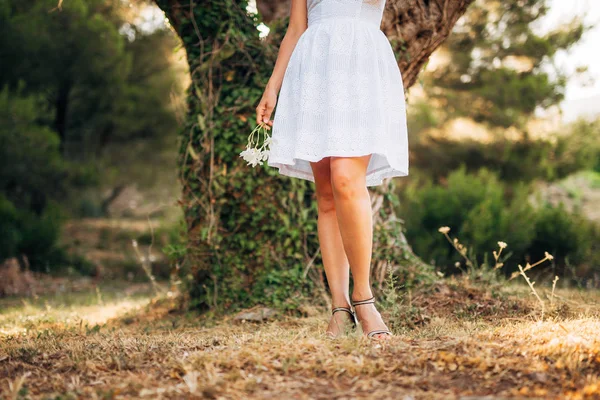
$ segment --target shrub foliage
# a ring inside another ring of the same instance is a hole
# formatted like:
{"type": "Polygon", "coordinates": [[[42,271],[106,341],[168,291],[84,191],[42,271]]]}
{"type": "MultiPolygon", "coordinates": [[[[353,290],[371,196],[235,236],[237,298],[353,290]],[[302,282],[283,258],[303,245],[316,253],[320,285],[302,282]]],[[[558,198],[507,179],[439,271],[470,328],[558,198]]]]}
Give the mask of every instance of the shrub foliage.
{"type": "Polygon", "coordinates": [[[497,241],[508,242],[509,258],[504,269],[507,273],[514,272],[518,264],[541,259],[547,251],[554,255],[555,273],[562,275],[565,267],[572,264],[584,267],[592,265],[599,260],[595,254],[594,243],[600,237],[594,224],[577,213],[569,213],[564,207],[545,204],[535,208],[529,200],[530,190],[525,184],[506,183],[498,179],[497,174],[485,169],[470,174],[463,166],[450,174],[445,182],[439,184],[415,182],[405,191],[406,200],[402,202],[401,213],[406,216],[407,236],[417,255],[423,256],[425,260],[437,265],[446,272],[458,272],[453,263],[461,261],[460,256],[438,231],[441,226],[451,227],[452,236],[468,245],[469,255],[480,263],[485,261],[484,257],[497,247],[497,241]]]}

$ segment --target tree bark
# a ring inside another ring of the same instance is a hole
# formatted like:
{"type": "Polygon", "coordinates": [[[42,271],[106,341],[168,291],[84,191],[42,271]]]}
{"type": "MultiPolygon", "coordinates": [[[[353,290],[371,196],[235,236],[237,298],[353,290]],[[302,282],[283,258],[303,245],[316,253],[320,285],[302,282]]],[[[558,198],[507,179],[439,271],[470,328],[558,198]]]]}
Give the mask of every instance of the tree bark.
{"type": "Polygon", "coordinates": [[[417,81],[419,74],[431,55],[443,42],[450,34],[458,19],[464,14],[468,7],[475,0],[389,0],[386,6],[382,23],[382,30],[395,45],[396,54],[403,53],[407,55],[399,59],[399,65],[406,89],[411,86],[417,81]]]}

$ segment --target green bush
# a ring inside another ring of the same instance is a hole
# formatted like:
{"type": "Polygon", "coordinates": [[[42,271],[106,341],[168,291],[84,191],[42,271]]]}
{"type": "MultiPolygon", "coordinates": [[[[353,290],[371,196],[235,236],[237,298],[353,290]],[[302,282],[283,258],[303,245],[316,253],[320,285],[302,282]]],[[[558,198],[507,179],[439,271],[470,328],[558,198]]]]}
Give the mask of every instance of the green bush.
{"type": "MultiPolygon", "coordinates": [[[[475,172],[482,168],[496,172],[502,181],[513,182],[529,182],[537,179],[552,180],[560,179],[580,170],[600,170],[600,143],[597,139],[600,134],[600,120],[595,122],[579,121],[574,123],[561,132],[547,138],[536,139],[525,136],[517,140],[506,140],[504,134],[489,142],[470,139],[464,140],[456,140],[448,138],[414,137],[411,148],[411,165],[420,173],[438,180],[446,177],[449,171],[453,171],[464,164],[469,172],[475,172]]],[[[419,115],[426,119],[426,114],[422,111],[419,115]]]]}
{"type": "Polygon", "coordinates": [[[32,269],[46,272],[50,272],[58,269],[62,267],[68,259],[64,251],[57,246],[57,242],[59,238],[62,221],[62,215],[59,207],[54,204],[50,204],[45,209],[43,213],[39,215],[24,210],[20,218],[21,238],[19,245],[19,254],[26,255],[32,269]]]}
{"type": "Polygon", "coordinates": [[[19,244],[21,237],[21,233],[19,229],[19,221],[18,212],[14,205],[3,195],[0,192],[0,230],[2,233],[0,236],[0,261],[17,254],[19,244]]]}
{"type": "Polygon", "coordinates": [[[438,230],[441,226],[451,227],[451,235],[468,247],[469,255],[480,263],[485,260],[485,255],[498,248],[497,241],[508,242],[509,259],[506,264],[506,273],[514,271],[519,263],[541,259],[546,251],[555,256],[554,265],[563,268],[568,263],[580,264],[591,262],[593,244],[599,237],[594,225],[578,214],[570,214],[562,207],[545,206],[536,210],[528,200],[528,190],[527,186],[502,183],[496,174],[484,169],[473,174],[467,173],[465,168],[461,167],[449,175],[445,184],[436,185],[429,181],[424,183],[414,182],[404,193],[400,212],[406,222],[406,232],[407,238],[417,254],[447,272],[459,271],[453,265],[462,258],[438,230]]]}
{"type": "Polygon", "coordinates": [[[581,170],[593,170],[600,171],[600,142],[598,139],[600,136],[600,119],[595,121],[578,120],[568,127],[566,134],[557,135],[553,150],[551,160],[554,164],[555,175],[551,178],[561,178],[581,170]]]}
{"type": "Polygon", "coordinates": [[[416,141],[411,148],[411,163],[416,170],[435,179],[441,179],[447,176],[449,171],[453,171],[465,164],[468,171],[475,172],[482,168],[496,172],[503,181],[529,181],[539,178],[546,178],[552,175],[553,164],[549,157],[553,151],[551,142],[526,139],[514,141],[500,139],[487,143],[472,139],[458,140],[443,138],[428,138],[416,141]]]}
{"type": "Polygon", "coordinates": [[[55,204],[48,204],[40,216],[30,210],[17,208],[0,192],[0,229],[3,233],[0,238],[0,262],[11,257],[26,257],[31,269],[40,271],[49,272],[65,265],[68,259],[65,253],[56,245],[59,235],[62,219],[60,208],[55,204]]]}
{"type": "Polygon", "coordinates": [[[528,254],[533,261],[544,257],[544,251],[552,254],[557,261],[558,273],[564,273],[564,266],[568,263],[576,266],[593,262],[595,257],[592,251],[593,242],[600,240],[597,229],[584,217],[577,213],[570,213],[561,205],[557,207],[546,205],[536,211],[535,236],[528,249],[528,254]]]}
{"type": "Polygon", "coordinates": [[[39,123],[44,113],[40,106],[40,99],[35,96],[22,96],[19,91],[14,93],[5,88],[0,93],[0,229],[2,233],[0,241],[0,261],[10,257],[27,257],[31,268],[35,270],[47,270],[61,263],[65,256],[56,246],[61,220],[59,208],[56,202],[65,192],[67,166],[60,155],[58,137],[56,133],[39,123]]]}

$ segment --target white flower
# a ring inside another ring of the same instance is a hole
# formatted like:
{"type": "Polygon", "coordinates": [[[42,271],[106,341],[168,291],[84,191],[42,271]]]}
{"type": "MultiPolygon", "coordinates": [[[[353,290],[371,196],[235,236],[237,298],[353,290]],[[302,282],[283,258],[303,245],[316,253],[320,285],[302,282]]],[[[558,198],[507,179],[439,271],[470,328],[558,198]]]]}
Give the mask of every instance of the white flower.
{"type": "Polygon", "coordinates": [[[256,149],[251,149],[249,156],[247,161],[248,161],[251,166],[254,167],[259,164],[260,160],[260,152],[256,149]]]}
{"type": "Polygon", "coordinates": [[[270,152],[268,151],[270,150],[263,150],[262,155],[262,161],[266,161],[268,158],[270,152]]]}
{"type": "Polygon", "coordinates": [[[505,242],[499,241],[498,244],[501,249],[503,249],[507,247],[507,244],[505,242]]]}
{"type": "Polygon", "coordinates": [[[450,228],[446,226],[442,226],[444,227],[441,227],[437,230],[441,233],[446,234],[450,231],[450,228]]]}
{"type": "Polygon", "coordinates": [[[270,154],[269,149],[270,145],[274,142],[271,136],[268,135],[268,131],[266,127],[262,125],[257,125],[248,137],[248,143],[244,151],[240,152],[240,156],[250,165],[254,167],[262,162],[267,160],[270,154]],[[263,143],[260,145],[260,140],[261,134],[264,138],[263,143]]]}
{"type": "Polygon", "coordinates": [[[255,148],[251,148],[247,147],[246,150],[242,151],[240,155],[247,163],[253,167],[254,167],[259,164],[260,160],[260,152],[255,148]]]}

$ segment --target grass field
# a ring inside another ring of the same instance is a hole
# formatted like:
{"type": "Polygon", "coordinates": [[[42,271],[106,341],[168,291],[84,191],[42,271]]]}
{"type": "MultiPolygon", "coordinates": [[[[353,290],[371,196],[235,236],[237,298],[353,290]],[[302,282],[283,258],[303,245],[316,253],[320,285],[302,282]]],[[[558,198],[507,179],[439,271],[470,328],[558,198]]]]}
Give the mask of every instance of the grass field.
{"type": "Polygon", "coordinates": [[[522,287],[510,287],[495,295],[464,282],[442,281],[422,292],[412,293],[410,301],[384,310],[397,335],[386,344],[372,343],[355,333],[333,341],[323,337],[328,315],[325,309],[302,307],[302,316],[280,315],[265,323],[239,323],[232,316],[218,317],[178,312],[172,308],[172,299],[153,298],[149,285],[106,284],[76,293],[33,299],[0,299],[0,399],[176,399],[187,398],[228,399],[488,399],[512,398],[569,399],[600,398],[600,324],[597,292],[559,291],[541,321],[537,304],[522,287]]]}

